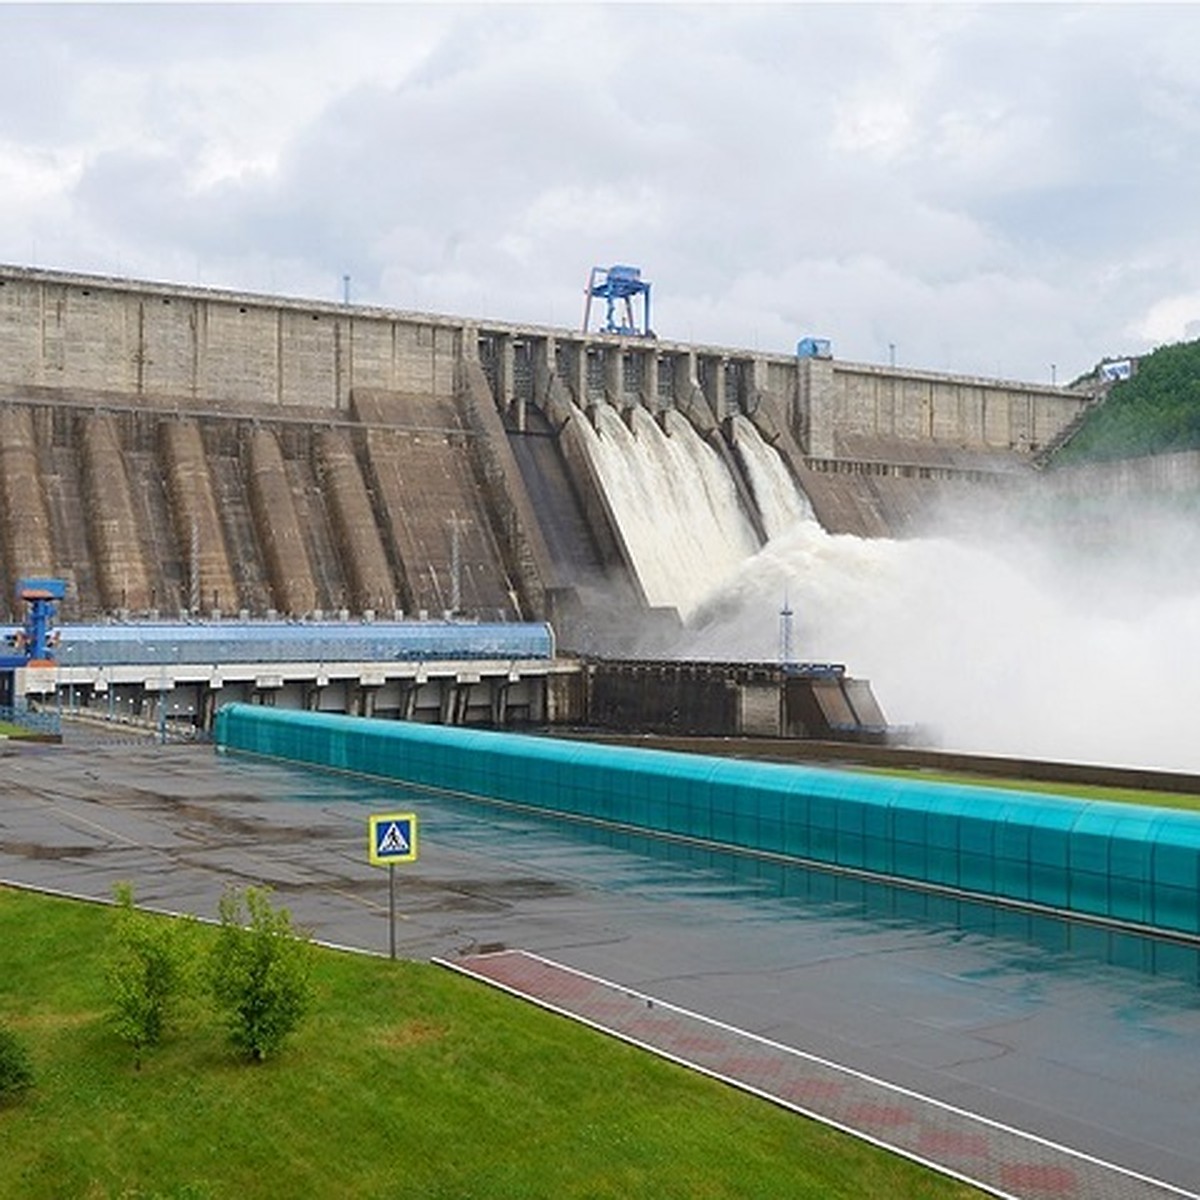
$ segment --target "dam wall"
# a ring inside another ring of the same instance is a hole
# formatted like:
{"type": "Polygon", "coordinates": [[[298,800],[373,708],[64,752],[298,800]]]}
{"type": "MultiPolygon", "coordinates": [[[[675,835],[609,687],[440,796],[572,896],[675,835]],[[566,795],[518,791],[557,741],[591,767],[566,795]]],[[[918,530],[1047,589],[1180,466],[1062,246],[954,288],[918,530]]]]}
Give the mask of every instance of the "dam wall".
{"type": "Polygon", "coordinates": [[[397,389],[436,395],[452,395],[461,328],[446,321],[391,319],[333,306],[169,286],[0,267],[0,385],[34,386],[133,397],[205,400],[220,408],[246,405],[346,410],[354,387],[397,389]]]}
{"type": "Polygon", "coordinates": [[[686,418],[731,473],[738,506],[761,541],[766,524],[740,470],[730,428],[735,418],[750,421],[829,531],[884,536],[916,528],[930,501],[953,489],[1006,483],[1031,471],[1032,456],[1071,422],[1089,398],[1063,389],[715,347],[0,266],[0,615],[12,618],[12,583],[19,574],[59,575],[69,581],[65,620],[112,614],[456,614],[490,621],[552,618],[619,629],[628,610],[645,611],[648,598],[582,421],[599,429],[614,412],[634,431],[652,419],[670,436],[669,412],[686,418]]]}
{"type": "Polygon", "coordinates": [[[1098,495],[1125,499],[1150,496],[1165,497],[1169,496],[1190,497],[1200,494],[1200,451],[1179,451],[1171,453],[1150,455],[1055,468],[1047,474],[1050,487],[1058,496],[1086,498],[1098,495]]]}
{"type": "Polygon", "coordinates": [[[208,401],[218,410],[246,405],[348,411],[356,388],[440,399],[456,395],[460,362],[480,361],[499,409],[512,410],[519,429],[526,405],[544,403],[553,378],[580,408],[603,401],[615,406],[676,407],[703,429],[739,411],[759,419],[769,440],[786,433],[812,459],[844,459],[895,442],[1021,453],[1038,451],[1086,404],[1088,396],[1056,387],[914,370],[559,330],[0,266],[0,386],[45,388],[147,399],[208,401]]]}

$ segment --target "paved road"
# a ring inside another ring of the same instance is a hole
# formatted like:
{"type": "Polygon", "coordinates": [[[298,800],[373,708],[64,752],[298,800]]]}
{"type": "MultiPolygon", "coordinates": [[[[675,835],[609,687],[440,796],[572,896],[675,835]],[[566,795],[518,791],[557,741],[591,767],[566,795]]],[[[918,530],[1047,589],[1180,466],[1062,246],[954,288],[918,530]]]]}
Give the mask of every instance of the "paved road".
{"type": "Polygon", "coordinates": [[[387,952],[387,873],[366,863],[366,814],[415,806],[422,818],[420,862],[397,870],[399,953],[415,958],[452,958],[510,946],[526,949],[761,1036],[846,1065],[1178,1186],[1200,1192],[1200,1010],[1196,955],[896,892],[598,833],[466,802],[415,798],[393,788],[220,755],[207,746],[100,745],[0,751],[0,878],[102,899],[120,878],[132,881],[142,904],[211,917],[227,883],[265,883],[323,941],[387,952]]]}

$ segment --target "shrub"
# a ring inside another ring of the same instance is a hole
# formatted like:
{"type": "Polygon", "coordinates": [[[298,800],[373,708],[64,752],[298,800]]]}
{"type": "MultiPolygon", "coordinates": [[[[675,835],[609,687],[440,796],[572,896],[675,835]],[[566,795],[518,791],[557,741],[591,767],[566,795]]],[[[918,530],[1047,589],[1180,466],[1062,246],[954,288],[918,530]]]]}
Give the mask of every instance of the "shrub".
{"type": "Polygon", "coordinates": [[[277,1051],[286,1036],[300,1024],[310,1003],[310,947],[306,937],[293,928],[288,910],[272,908],[268,889],[252,888],[227,890],[220,903],[220,928],[208,968],[212,994],[226,1021],[232,1043],[258,1062],[277,1051]]]}
{"type": "Polygon", "coordinates": [[[157,917],[138,911],[135,906],[132,885],[118,882],[113,889],[116,901],[112,945],[106,969],[112,1007],[112,1021],[119,1035],[134,1048],[135,1067],[140,1067],[144,1049],[159,1044],[168,1027],[185,984],[186,946],[184,942],[184,927],[179,921],[157,917]]]}

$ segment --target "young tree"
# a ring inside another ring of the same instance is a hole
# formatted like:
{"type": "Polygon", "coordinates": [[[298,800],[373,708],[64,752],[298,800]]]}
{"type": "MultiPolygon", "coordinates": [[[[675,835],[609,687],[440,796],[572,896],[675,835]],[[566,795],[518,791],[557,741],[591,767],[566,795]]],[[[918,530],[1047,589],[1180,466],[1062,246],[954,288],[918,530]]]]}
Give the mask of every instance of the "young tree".
{"type": "Polygon", "coordinates": [[[152,916],[136,909],[132,884],[122,882],[114,885],[113,892],[116,901],[112,943],[106,970],[112,1008],[112,1020],[118,1034],[133,1047],[136,1067],[140,1069],[144,1049],[159,1044],[174,1014],[174,1010],[185,984],[186,965],[185,926],[179,921],[152,916]]]}
{"type": "Polygon", "coordinates": [[[310,947],[307,938],[293,927],[288,909],[273,909],[269,897],[269,889],[249,887],[243,891],[227,889],[219,906],[221,924],[210,962],[210,981],[214,999],[225,1017],[233,1044],[259,1062],[278,1049],[286,1036],[298,1026],[306,1012],[311,998],[310,947]]]}
{"type": "Polygon", "coordinates": [[[17,1098],[34,1084],[34,1075],[28,1051],[18,1035],[4,1023],[0,1022],[0,1103],[17,1098]]]}

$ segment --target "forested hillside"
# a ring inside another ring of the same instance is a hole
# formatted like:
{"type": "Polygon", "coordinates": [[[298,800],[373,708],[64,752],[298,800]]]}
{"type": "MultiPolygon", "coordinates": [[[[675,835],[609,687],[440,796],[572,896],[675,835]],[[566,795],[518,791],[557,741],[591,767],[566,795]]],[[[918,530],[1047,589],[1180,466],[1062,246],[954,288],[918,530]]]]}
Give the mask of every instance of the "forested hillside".
{"type": "Polygon", "coordinates": [[[1200,448],[1200,341],[1163,346],[1140,360],[1136,374],[1131,379],[1115,384],[1106,398],[1091,411],[1081,428],[1054,459],[1056,464],[1128,457],[1200,448]]]}

